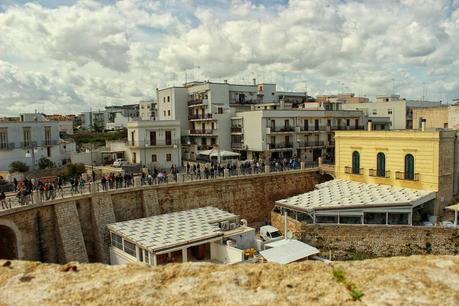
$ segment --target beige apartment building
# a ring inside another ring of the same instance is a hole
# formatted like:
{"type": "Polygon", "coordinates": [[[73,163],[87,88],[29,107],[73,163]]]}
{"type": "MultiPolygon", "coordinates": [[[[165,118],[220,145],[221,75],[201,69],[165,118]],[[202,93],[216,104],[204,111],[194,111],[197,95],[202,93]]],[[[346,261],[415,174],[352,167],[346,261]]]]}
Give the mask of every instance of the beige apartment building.
{"type": "Polygon", "coordinates": [[[419,128],[422,119],[425,119],[426,128],[446,128],[459,129],[459,104],[454,104],[452,105],[443,105],[435,107],[419,108],[413,110],[413,118],[414,128],[419,128]]]}
{"type": "Polygon", "coordinates": [[[418,108],[439,106],[441,102],[419,101],[400,99],[400,95],[393,95],[389,96],[379,96],[376,98],[376,102],[362,103],[356,103],[342,104],[342,110],[362,110],[367,115],[369,120],[372,120],[374,129],[376,130],[389,129],[395,130],[400,129],[409,129],[413,128],[413,110],[418,108]]]}
{"type": "Polygon", "coordinates": [[[309,162],[316,161],[320,156],[331,162],[334,160],[334,130],[353,130],[364,129],[366,125],[366,118],[362,111],[332,111],[320,110],[286,109],[284,110],[257,110],[237,113],[231,120],[231,150],[240,152],[242,157],[250,160],[261,158],[267,160],[277,158],[284,158],[297,157],[309,162]]]}
{"type": "Polygon", "coordinates": [[[158,120],[179,120],[182,138],[183,159],[194,160],[199,151],[210,149],[216,145],[223,150],[231,150],[231,118],[239,111],[248,111],[257,107],[268,107],[276,108],[282,105],[299,105],[307,99],[307,93],[283,92],[276,91],[276,84],[262,83],[258,85],[254,79],[253,84],[231,84],[227,82],[219,83],[206,81],[202,82],[190,82],[181,87],[171,87],[157,90],[158,104],[158,120]]]}

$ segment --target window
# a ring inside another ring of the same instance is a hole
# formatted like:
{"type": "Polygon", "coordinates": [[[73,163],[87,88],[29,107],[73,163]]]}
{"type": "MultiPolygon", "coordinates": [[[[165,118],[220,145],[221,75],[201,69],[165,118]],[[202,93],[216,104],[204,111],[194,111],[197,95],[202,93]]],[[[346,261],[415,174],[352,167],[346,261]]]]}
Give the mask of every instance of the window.
{"type": "Polygon", "coordinates": [[[166,155],[166,161],[170,162],[172,159],[171,155],[172,154],[168,153],[166,155]]]}
{"type": "Polygon", "coordinates": [[[144,262],[149,264],[150,263],[149,260],[149,252],[146,250],[144,250],[144,260],[145,258],[144,262]]]}
{"type": "Polygon", "coordinates": [[[133,152],[132,158],[132,162],[135,163],[136,163],[136,152],[133,152]]]}
{"type": "Polygon", "coordinates": [[[8,135],[7,130],[5,127],[4,129],[0,129],[0,149],[8,148],[8,135]]]}
{"type": "Polygon", "coordinates": [[[218,109],[218,114],[223,114],[223,109],[224,108],[220,107],[218,109]]]}
{"type": "Polygon", "coordinates": [[[29,127],[24,127],[23,129],[23,133],[24,147],[27,147],[31,145],[31,128],[29,127]]]}
{"type": "Polygon", "coordinates": [[[51,147],[46,147],[47,151],[47,157],[51,157],[51,147]]]}
{"type": "Polygon", "coordinates": [[[360,155],[358,151],[354,151],[352,154],[352,173],[355,174],[360,174],[360,155]]]}
{"type": "Polygon", "coordinates": [[[387,113],[388,111],[388,114],[392,114],[392,109],[388,109],[387,113]]]}
{"type": "Polygon", "coordinates": [[[372,110],[372,115],[377,115],[377,110],[375,109],[372,110]]]}
{"type": "Polygon", "coordinates": [[[150,131],[150,145],[155,146],[156,144],[156,131],[150,131]]]}
{"type": "Polygon", "coordinates": [[[167,96],[167,102],[170,102],[170,96],[167,96]]]}
{"type": "Polygon", "coordinates": [[[168,112],[168,116],[171,116],[171,114],[170,110],[166,111],[168,112]]]}
{"type": "Polygon", "coordinates": [[[143,249],[139,248],[139,253],[138,251],[139,258],[138,258],[140,262],[143,262],[143,249]]]}
{"type": "Polygon", "coordinates": [[[413,180],[414,178],[414,157],[412,154],[408,154],[406,155],[405,156],[405,173],[404,178],[408,180],[413,180]]]}
{"type": "Polygon", "coordinates": [[[136,252],[136,246],[135,244],[128,241],[124,240],[124,252],[135,257],[137,257],[136,252]]]}
{"type": "Polygon", "coordinates": [[[163,103],[167,102],[166,101],[166,97],[163,97],[163,103]]]}
{"type": "Polygon", "coordinates": [[[157,155],[156,154],[152,154],[151,159],[152,162],[157,162],[157,155]]]}
{"type": "Polygon", "coordinates": [[[111,245],[121,250],[123,249],[122,243],[122,239],[121,236],[117,235],[112,233],[111,236],[111,245]]]}
{"type": "Polygon", "coordinates": [[[346,126],[349,127],[350,125],[350,119],[346,119],[346,126]]]}
{"type": "Polygon", "coordinates": [[[51,143],[51,127],[47,127],[43,128],[45,129],[45,145],[50,145],[51,143]]]}
{"type": "Polygon", "coordinates": [[[385,177],[385,154],[381,152],[380,151],[377,155],[377,176],[381,177],[385,177]]]}

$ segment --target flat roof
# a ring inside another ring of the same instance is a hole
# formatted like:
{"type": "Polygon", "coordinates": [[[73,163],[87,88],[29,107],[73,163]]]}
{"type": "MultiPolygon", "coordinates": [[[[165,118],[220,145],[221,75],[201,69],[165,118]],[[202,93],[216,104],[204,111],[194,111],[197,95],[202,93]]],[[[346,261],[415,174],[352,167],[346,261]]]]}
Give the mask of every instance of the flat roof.
{"type": "Polygon", "coordinates": [[[286,264],[292,262],[305,258],[312,255],[319,254],[320,252],[318,249],[300,241],[292,239],[284,239],[264,245],[271,248],[259,252],[268,262],[274,262],[282,264],[286,264]]]}
{"type": "Polygon", "coordinates": [[[399,207],[403,206],[414,207],[424,203],[435,198],[435,192],[431,191],[397,187],[386,185],[356,182],[347,180],[336,179],[320,184],[316,185],[316,190],[281,200],[276,201],[276,205],[307,212],[327,210],[363,208],[390,207],[399,207]]]}
{"type": "Polygon", "coordinates": [[[150,251],[155,252],[193,243],[196,242],[223,236],[223,232],[219,227],[211,224],[238,218],[237,215],[210,206],[208,207],[200,208],[148,217],[139,219],[115,223],[107,225],[108,229],[112,232],[137,245],[150,251]]]}

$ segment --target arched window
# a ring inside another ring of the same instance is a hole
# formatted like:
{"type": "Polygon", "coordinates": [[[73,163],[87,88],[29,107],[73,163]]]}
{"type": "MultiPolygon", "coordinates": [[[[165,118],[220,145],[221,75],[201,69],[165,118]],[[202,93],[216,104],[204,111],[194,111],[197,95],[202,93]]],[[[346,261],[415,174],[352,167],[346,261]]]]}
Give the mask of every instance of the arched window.
{"type": "Polygon", "coordinates": [[[386,173],[385,166],[385,154],[381,152],[380,151],[377,155],[377,176],[381,177],[385,177],[385,171],[386,173]]]}
{"type": "Polygon", "coordinates": [[[412,154],[408,154],[406,155],[405,156],[405,171],[404,178],[408,180],[413,180],[414,178],[414,157],[412,154]]]}
{"type": "Polygon", "coordinates": [[[352,173],[355,174],[360,174],[360,155],[358,151],[354,151],[352,154],[352,173]]]}

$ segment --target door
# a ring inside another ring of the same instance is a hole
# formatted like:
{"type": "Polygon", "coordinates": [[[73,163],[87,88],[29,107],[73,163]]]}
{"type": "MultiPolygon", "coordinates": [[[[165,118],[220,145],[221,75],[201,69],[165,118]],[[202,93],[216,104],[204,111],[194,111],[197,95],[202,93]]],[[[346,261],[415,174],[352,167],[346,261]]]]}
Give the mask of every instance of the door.
{"type": "Polygon", "coordinates": [[[166,131],[165,133],[165,137],[166,145],[171,145],[172,143],[171,135],[171,131],[166,131]]]}
{"type": "Polygon", "coordinates": [[[156,146],[156,133],[155,131],[151,131],[150,134],[150,145],[154,146],[155,144],[156,146]]]}

